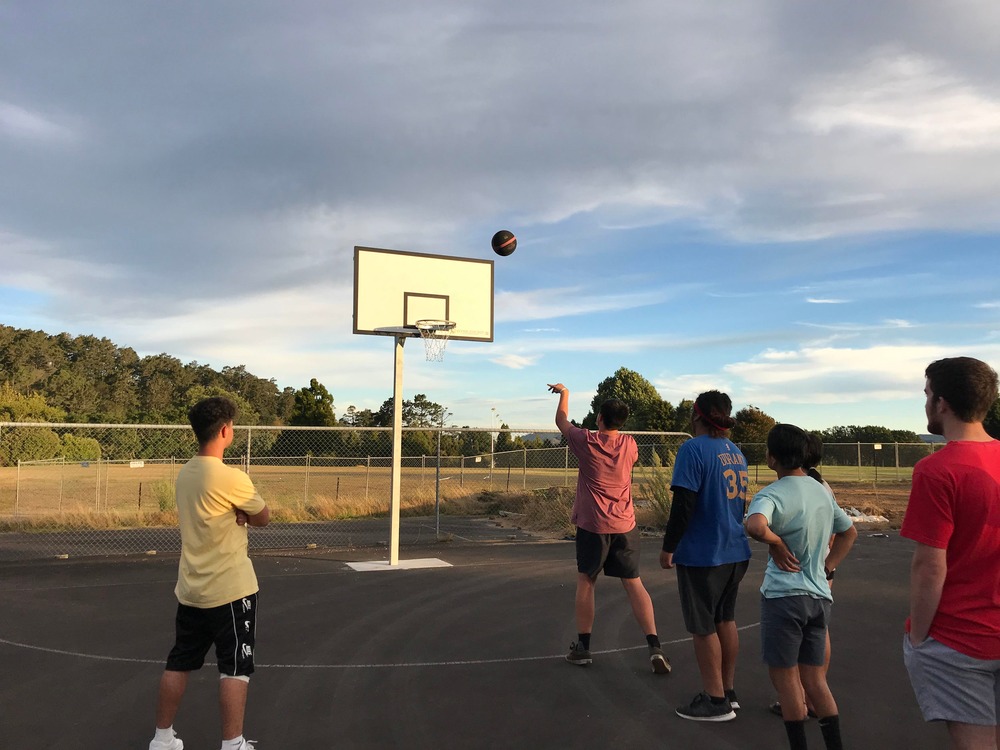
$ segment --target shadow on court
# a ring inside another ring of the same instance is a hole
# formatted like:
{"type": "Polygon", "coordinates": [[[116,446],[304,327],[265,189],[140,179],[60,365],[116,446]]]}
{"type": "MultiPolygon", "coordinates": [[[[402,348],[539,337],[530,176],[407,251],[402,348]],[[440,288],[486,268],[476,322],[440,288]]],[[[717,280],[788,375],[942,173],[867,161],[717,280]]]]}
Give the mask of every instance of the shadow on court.
{"type": "MultiPolygon", "coordinates": [[[[618,582],[602,578],[598,584],[592,667],[568,665],[562,656],[576,636],[573,615],[575,572],[573,543],[434,544],[402,550],[401,559],[437,558],[452,564],[445,568],[355,572],[345,562],[378,558],[374,552],[254,556],[261,587],[256,674],[251,683],[245,734],[264,750],[306,748],[557,748],[574,747],[756,749],[786,747],[782,721],[765,710],[774,697],[759,657],[758,600],[766,548],[753,542],[754,557],[737,606],[742,645],[736,688],[743,707],[735,721],[713,725],[680,720],[673,711],[700,690],[693,650],[678,613],[675,573],[658,569],[658,539],[646,539],[643,548],[643,579],[653,598],[661,640],[675,670],[667,677],[649,672],[645,643],[618,582]]],[[[114,561],[58,561],[0,564],[0,747],[21,750],[54,747],[112,750],[145,749],[151,736],[157,682],[173,635],[175,556],[114,561]]],[[[839,704],[846,747],[929,749],[945,747],[945,728],[921,722],[901,660],[902,625],[907,608],[910,544],[891,531],[888,539],[862,535],[838,572],[835,589],[831,686],[839,704]]],[[[193,675],[175,727],[190,750],[218,748],[217,671],[208,666],[193,675]]],[[[812,748],[823,746],[817,723],[806,726],[812,748]]]]}

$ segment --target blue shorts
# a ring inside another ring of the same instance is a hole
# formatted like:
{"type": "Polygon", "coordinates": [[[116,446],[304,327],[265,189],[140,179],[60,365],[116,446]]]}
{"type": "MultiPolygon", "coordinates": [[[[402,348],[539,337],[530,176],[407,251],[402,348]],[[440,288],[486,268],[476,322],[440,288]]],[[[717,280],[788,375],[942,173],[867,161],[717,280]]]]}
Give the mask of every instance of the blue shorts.
{"type": "Polygon", "coordinates": [[[258,597],[256,593],[218,607],[205,609],[179,604],[175,621],[176,633],[175,644],[167,658],[166,669],[170,671],[191,671],[200,669],[210,648],[214,644],[219,672],[223,675],[247,677],[253,673],[257,606],[258,597]]]}
{"type": "Polygon", "coordinates": [[[983,660],[965,655],[929,637],[918,646],[912,646],[908,635],[904,635],[904,660],[917,701],[925,721],[948,721],[979,726],[996,726],[1000,717],[1000,660],[983,660]]]}

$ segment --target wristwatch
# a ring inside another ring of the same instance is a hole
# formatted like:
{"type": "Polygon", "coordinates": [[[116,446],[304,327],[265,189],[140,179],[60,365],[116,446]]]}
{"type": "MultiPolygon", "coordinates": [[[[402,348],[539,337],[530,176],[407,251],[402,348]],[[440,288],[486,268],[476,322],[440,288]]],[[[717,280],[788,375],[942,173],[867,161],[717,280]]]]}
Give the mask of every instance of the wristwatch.
{"type": "Polygon", "coordinates": [[[826,580],[833,580],[837,568],[830,569],[824,566],[824,571],[826,576],[826,580]]]}

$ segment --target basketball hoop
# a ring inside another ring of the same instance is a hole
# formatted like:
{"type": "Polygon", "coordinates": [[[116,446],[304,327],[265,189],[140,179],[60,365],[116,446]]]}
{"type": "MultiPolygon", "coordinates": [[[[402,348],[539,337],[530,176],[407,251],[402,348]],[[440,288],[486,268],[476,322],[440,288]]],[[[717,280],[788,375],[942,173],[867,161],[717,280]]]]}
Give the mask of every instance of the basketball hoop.
{"type": "Polygon", "coordinates": [[[451,332],[456,326],[456,322],[441,320],[418,320],[415,324],[424,342],[425,348],[425,361],[443,361],[445,349],[451,332]]]}

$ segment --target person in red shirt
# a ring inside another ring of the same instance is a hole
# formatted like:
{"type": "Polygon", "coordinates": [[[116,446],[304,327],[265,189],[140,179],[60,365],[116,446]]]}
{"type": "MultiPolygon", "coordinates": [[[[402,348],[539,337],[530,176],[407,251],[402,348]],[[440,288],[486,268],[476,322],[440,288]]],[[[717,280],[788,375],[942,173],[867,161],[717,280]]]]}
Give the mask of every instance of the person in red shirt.
{"type": "Polygon", "coordinates": [[[946,722],[953,747],[962,749],[997,748],[1000,743],[1000,488],[1000,442],[987,434],[982,421],[998,397],[998,374],[986,363],[966,356],[939,360],[927,366],[925,387],[928,430],[947,439],[947,445],[917,463],[901,535],[917,542],[911,568],[910,613],[904,640],[904,659],[924,720],[946,722]]]}
{"type": "Polygon", "coordinates": [[[619,578],[626,592],[634,615],[647,638],[651,670],[658,674],[669,674],[671,665],[661,648],[656,629],[652,601],[639,576],[640,537],[636,524],[631,492],[631,471],[638,457],[637,445],[633,437],[618,432],[629,416],[629,406],[616,398],[603,403],[597,416],[598,432],[575,427],[568,418],[569,391],[562,383],[548,385],[549,391],[561,395],[555,417],[556,424],[579,463],[578,480],[571,521],[577,528],[575,540],[578,572],[575,605],[578,641],[573,643],[566,658],[568,662],[583,666],[591,664],[590,640],[595,610],[595,585],[598,574],[603,570],[605,575],[619,578]]]}

